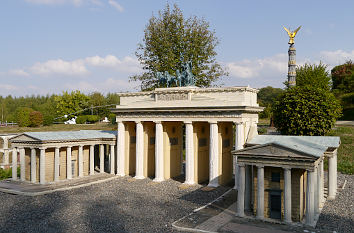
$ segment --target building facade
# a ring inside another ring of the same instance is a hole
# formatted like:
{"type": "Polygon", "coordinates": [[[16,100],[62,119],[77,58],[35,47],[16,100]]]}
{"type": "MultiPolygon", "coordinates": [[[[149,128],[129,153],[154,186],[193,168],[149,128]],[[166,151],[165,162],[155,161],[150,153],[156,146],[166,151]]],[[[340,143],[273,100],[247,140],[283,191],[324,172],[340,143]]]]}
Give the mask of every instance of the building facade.
{"type": "Polygon", "coordinates": [[[324,160],[328,159],[329,168],[327,185],[328,189],[328,199],[334,199],[337,189],[337,166],[336,162],[337,150],[340,144],[340,137],[304,136],[262,135],[258,135],[251,140],[246,144],[246,148],[233,152],[234,156],[237,156],[237,166],[239,167],[238,190],[237,215],[243,217],[246,211],[260,219],[277,219],[287,222],[299,222],[304,221],[308,225],[314,226],[325,200],[324,185],[325,187],[324,172],[324,160]]]}
{"type": "Polygon", "coordinates": [[[182,160],[185,160],[185,184],[206,183],[213,187],[230,182],[232,178],[232,160],[231,151],[234,144],[236,148],[242,148],[247,139],[257,134],[258,113],[263,109],[257,103],[257,90],[249,87],[211,88],[182,87],[174,88],[159,88],[149,92],[125,93],[120,94],[120,103],[112,112],[116,114],[116,119],[118,123],[117,148],[117,174],[121,176],[132,175],[139,180],[151,175],[155,181],[160,181],[181,175],[182,160]]]}
{"type": "Polygon", "coordinates": [[[42,132],[30,132],[21,134],[10,139],[12,146],[12,170],[13,172],[12,179],[17,181],[17,157],[20,163],[20,180],[43,184],[50,182],[56,182],[61,180],[70,179],[77,177],[81,177],[95,174],[95,167],[100,173],[107,172],[114,174],[115,168],[114,157],[115,159],[116,131],[86,130],[81,131],[42,132]]]}

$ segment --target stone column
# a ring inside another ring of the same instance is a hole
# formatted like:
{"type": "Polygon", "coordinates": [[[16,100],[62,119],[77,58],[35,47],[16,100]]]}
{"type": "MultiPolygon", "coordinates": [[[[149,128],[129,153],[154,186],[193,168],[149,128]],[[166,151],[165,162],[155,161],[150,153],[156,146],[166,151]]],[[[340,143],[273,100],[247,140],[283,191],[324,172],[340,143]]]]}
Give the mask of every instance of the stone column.
{"type": "Polygon", "coordinates": [[[337,186],[337,173],[336,152],[337,151],[333,152],[332,156],[328,158],[328,200],[332,200],[335,199],[337,186]]]}
{"type": "Polygon", "coordinates": [[[239,175],[238,180],[239,178],[238,185],[238,189],[237,206],[237,211],[236,215],[240,217],[243,217],[244,215],[244,204],[245,198],[244,200],[245,194],[245,167],[243,164],[239,164],[239,175]]]}
{"type": "Polygon", "coordinates": [[[14,148],[12,151],[12,180],[17,180],[17,148],[14,148]]]}
{"type": "Polygon", "coordinates": [[[144,146],[143,127],[142,123],[139,121],[137,121],[136,124],[136,173],[134,178],[137,179],[145,179],[143,170],[144,168],[144,156],[143,152],[144,146]]]}
{"type": "Polygon", "coordinates": [[[104,173],[104,146],[105,145],[101,144],[99,146],[99,152],[100,168],[100,173],[104,173]]]}
{"type": "Polygon", "coordinates": [[[32,183],[35,183],[36,181],[36,169],[37,171],[36,166],[36,150],[35,148],[31,148],[31,152],[30,163],[31,164],[30,167],[30,174],[31,172],[30,178],[32,183]]]}
{"type": "Polygon", "coordinates": [[[60,148],[58,147],[55,148],[54,161],[54,182],[55,182],[59,181],[59,177],[60,171],[59,173],[60,165],[60,148]]]}
{"type": "Polygon", "coordinates": [[[46,178],[45,173],[46,175],[46,170],[45,153],[45,148],[40,148],[40,184],[45,184],[46,182],[46,178]]]}
{"type": "Polygon", "coordinates": [[[79,145],[78,156],[78,169],[79,177],[83,177],[83,146],[81,145],[79,145]]]}
{"type": "Polygon", "coordinates": [[[161,122],[155,122],[155,131],[156,129],[155,136],[155,177],[154,181],[159,182],[163,181],[164,179],[164,167],[163,148],[163,127],[161,122]]]}
{"type": "Polygon", "coordinates": [[[291,210],[291,169],[289,168],[284,168],[284,218],[285,222],[289,222],[288,223],[292,221],[291,216],[292,215],[291,210]]]}
{"type": "Polygon", "coordinates": [[[195,184],[195,180],[194,171],[195,173],[194,164],[194,151],[193,132],[193,126],[192,122],[184,122],[186,127],[186,134],[185,143],[186,143],[185,147],[186,153],[185,151],[186,157],[186,179],[185,184],[187,184],[191,185],[195,184]]]}
{"type": "Polygon", "coordinates": [[[110,165],[110,174],[115,174],[115,145],[110,145],[110,159],[111,157],[110,162],[111,162],[110,165]]]}
{"type": "Polygon", "coordinates": [[[72,171],[71,156],[72,148],[73,147],[69,146],[67,148],[67,179],[72,179],[72,171]]]}
{"type": "Polygon", "coordinates": [[[121,122],[118,122],[117,142],[117,175],[120,176],[125,176],[125,128],[124,123],[120,121],[121,122]]]}
{"type": "Polygon", "coordinates": [[[263,219],[264,217],[264,166],[260,165],[257,165],[257,218],[259,219],[263,219]]]}
{"type": "Polygon", "coordinates": [[[90,163],[89,170],[90,168],[90,175],[94,175],[94,145],[90,145],[89,157],[90,163]]]}
{"type": "Polygon", "coordinates": [[[9,155],[8,142],[8,138],[3,138],[3,146],[4,152],[3,157],[4,155],[3,159],[3,163],[6,165],[10,164],[9,163],[9,155]]]}
{"type": "Polygon", "coordinates": [[[319,165],[320,173],[320,194],[319,192],[320,198],[319,196],[320,200],[320,205],[322,208],[322,204],[323,204],[325,200],[324,199],[324,160],[322,159],[319,165]]]}
{"type": "Polygon", "coordinates": [[[320,180],[321,180],[320,175],[320,171],[319,166],[315,168],[314,181],[314,208],[315,214],[319,214],[320,212],[320,180]]]}
{"type": "Polygon", "coordinates": [[[314,221],[314,174],[315,176],[314,171],[309,171],[308,169],[307,174],[307,181],[306,200],[306,224],[312,226],[314,221]]]}
{"type": "Polygon", "coordinates": [[[24,148],[20,148],[20,179],[21,181],[25,181],[25,150],[24,148]]]}
{"type": "Polygon", "coordinates": [[[250,165],[245,165],[245,209],[246,211],[250,211],[251,210],[251,206],[252,190],[252,166],[250,165]]]}
{"type": "MultiPolygon", "coordinates": [[[[244,138],[243,128],[244,130],[243,123],[241,122],[235,122],[236,127],[235,138],[235,150],[238,150],[243,149],[244,141],[243,136],[244,138]]],[[[234,160],[235,168],[235,175],[234,179],[235,181],[235,185],[234,189],[237,189],[238,183],[238,170],[239,170],[237,162],[237,157],[234,157],[235,161],[234,160]]]]}
{"type": "Polygon", "coordinates": [[[210,136],[209,157],[209,182],[208,186],[213,187],[218,187],[219,185],[218,178],[219,180],[219,149],[218,140],[219,142],[218,133],[218,127],[217,122],[210,122],[210,136]]]}

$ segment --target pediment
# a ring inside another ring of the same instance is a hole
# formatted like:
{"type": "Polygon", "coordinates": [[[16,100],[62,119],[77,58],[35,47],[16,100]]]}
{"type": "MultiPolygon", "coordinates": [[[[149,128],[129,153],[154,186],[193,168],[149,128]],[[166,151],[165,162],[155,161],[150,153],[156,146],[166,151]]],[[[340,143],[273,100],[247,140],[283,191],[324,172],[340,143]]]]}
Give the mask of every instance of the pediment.
{"type": "Polygon", "coordinates": [[[32,137],[29,136],[25,134],[20,134],[22,135],[19,135],[10,139],[10,140],[14,142],[14,141],[18,142],[25,141],[23,142],[36,141],[40,141],[39,139],[32,137]]]}
{"type": "Polygon", "coordinates": [[[261,157],[267,156],[283,158],[297,158],[312,159],[317,158],[317,156],[301,151],[294,150],[294,149],[272,143],[267,144],[254,146],[239,150],[234,152],[234,155],[256,156],[263,156],[261,157]]]}

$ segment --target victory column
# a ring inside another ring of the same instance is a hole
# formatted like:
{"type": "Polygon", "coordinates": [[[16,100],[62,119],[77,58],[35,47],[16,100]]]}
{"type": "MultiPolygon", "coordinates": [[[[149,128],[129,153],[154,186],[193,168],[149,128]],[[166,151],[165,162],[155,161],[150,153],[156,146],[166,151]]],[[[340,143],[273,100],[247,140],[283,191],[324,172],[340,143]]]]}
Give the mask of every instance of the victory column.
{"type": "Polygon", "coordinates": [[[296,33],[300,30],[301,26],[296,29],[296,30],[292,32],[288,29],[284,27],[284,28],[287,32],[289,36],[289,43],[288,41],[289,46],[288,55],[289,53],[288,70],[288,87],[292,87],[296,85],[296,50],[294,46],[294,40],[296,33]]]}

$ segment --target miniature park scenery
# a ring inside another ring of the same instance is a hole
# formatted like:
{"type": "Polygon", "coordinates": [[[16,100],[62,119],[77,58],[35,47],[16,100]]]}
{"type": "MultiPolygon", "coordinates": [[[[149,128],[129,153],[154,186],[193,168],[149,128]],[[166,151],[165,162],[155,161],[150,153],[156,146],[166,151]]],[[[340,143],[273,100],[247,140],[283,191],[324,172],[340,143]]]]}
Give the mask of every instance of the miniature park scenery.
{"type": "MultiPolygon", "coordinates": [[[[279,34],[286,35],[288,40],[274,45],[288,51],[286,55],[262,60],[261,65],[247,61],[232,63],[220,62],[218,47],[229,34],[220,35],[206,13],[211,3],[205,2],[203,17],[194,16],[191,6],[157,2],[145,6],[153,10],[144,19],[140,42],[134,47],[136,58],[129,57],[121,60],[112,55],[105,57],[95,56],[68,62],[61,59],[36,64],[31,67],[0,73],[0,90],[21,90],[17,93],[1,93],[0,162],[0,232],[292,232],[351,232],[354,224],[353,188],[354,182],[354,104],[354,51],[328,64],[325,58],[319,60],[306,58],[297,63],[295,42],[303,36],[301,47],[312,33],[305,23],[294,30],[277,24],[279,34]],[[240,85],[248,77],[266,76],[269,68],[278,58],[281,72],[276,79],[264,80],[265,86],[240,85]],[[27,81],[17,81],[18,87],[6,83],[4,75],[15,75],[14,80],[30,79],[33,75],[43,79],[40,88],[20,86],[27,81]],[[115,82],[111,77],[103,87],[103,78],[112,66],[126,71],[124,78],[115,82]],[[93,84],[74,80],[75,75],[95,78],[94,71],[87,71],[89,65],[102,68],[93,84]],[[65,81],[67,74],[72,85],[62,85],[52,79],[65,81]],[[129,67],[135,60],[137,69],[129,67]]],[[[86,1],[27,0],[5,7],[23,7],[33,14],[44,9],[73,11],[86,10],[96,17],[107,10],[107,15],[97,18],[112,17],[111,13],[122,15],[127,14],[123,1],[86,1]]],[[[137,3],[127,3],[126,7],[145,8],[137,3]]],[[[84,29],[75,30],[71,34],[80,36],[84,29]]],[[[120,33],[121,43],[131,43],[120,33]]],[[[238,37],[233,37],[230,43],[238,43],[238,37]]],[[[124,34],[133,30],[124,26],[124,34]]],[[[92,23],[97,30],[106,30],[92,23]]],[[[51,22],[56,17],[46,15],[51,22]]],[[[45,21],[37,27],[46,27],[45,21]]],[[[227,10],[214,9],[220,13],[227,10]]],[[[110,48],[98,47],[104,51],[110,48]]],[[[341,49],[336,56],[344,53],[341,49]]]]}

